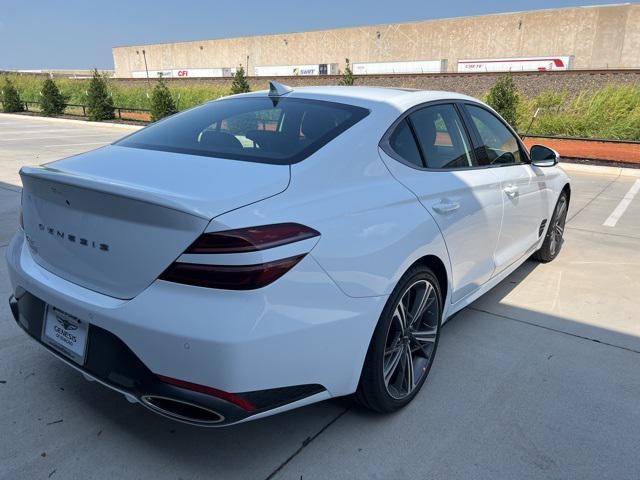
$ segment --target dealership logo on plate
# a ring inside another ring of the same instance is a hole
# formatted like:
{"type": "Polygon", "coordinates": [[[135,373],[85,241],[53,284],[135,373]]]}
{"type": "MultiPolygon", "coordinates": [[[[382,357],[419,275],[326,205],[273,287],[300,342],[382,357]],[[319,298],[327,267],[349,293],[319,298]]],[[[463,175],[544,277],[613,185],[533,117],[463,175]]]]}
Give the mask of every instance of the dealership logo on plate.
{"type": "Polygon", "coordinates": [[[56,318],[58,322],[64,329],[68,331],[73,330],[75,330],[79,327],[74,323],[73,323],[68,320],[56,315],[56,318]]]}

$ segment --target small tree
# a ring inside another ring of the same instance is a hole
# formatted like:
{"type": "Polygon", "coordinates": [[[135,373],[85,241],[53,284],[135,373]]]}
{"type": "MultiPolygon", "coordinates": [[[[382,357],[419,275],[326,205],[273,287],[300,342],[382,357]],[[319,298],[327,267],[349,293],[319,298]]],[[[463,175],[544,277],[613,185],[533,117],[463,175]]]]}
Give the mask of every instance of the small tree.
{"type": "Polygon", "coordinates": [[[519,102],[519,96],[511,73],[507,73],[501,77],[491,89],[487,97],[487,103],[493,108],[515,129],[517,128],[517,110],[519,102]]]}
{"type": "Polygon", "coordinates": [[[354,78],[353,73],[350,67],[350,62],[348,58],[345,58],[346,67],[345,68],[341,82],[340,81],[341,85],[350,86],[354,85],[354,78]]]}
{"type": "Polygon", "coordinates": [[[90,120],[100,121],[101,120],[114,119],[114,109],[113,100],[109,94],[107,88],[106,80],[98,73],[97,69],[94,69],[93,76],[90,82],[87,94],[87,113],[90,120]]]}
{"type": "Polygon", "coordinates": [[[18,91],[8,77],[6,77],[2,91],[1,90],[0,100],[2,100],[3,112],[7,113],[16,112],[20,112],[24,110],[24,106],[22,102],[18,91]]]}
{"type": "Polygon", "coordinates": [[[151,120],[155,122],[160,119],[173,114],[177,112],[177,108],[170,91],[161,76],[158,82],[157,82],[152,91],[151,98],[151,120]]]}
{"type": "Polygon", "coordinates": [[[54,81],[50,78],[47,78],[44,82],[42,87],[40,104],[43,114],[50,116],[59,115],[63,113],[65,109],[65,100],[54,81]]]}
{"type": "Polygon", "coordinates": [[[244,93],[250,92],[250,87],[248,82],[246,78],[244,68],[240,65],[236,70],[231,87],[231,94],[235,94],[244,93]]]}

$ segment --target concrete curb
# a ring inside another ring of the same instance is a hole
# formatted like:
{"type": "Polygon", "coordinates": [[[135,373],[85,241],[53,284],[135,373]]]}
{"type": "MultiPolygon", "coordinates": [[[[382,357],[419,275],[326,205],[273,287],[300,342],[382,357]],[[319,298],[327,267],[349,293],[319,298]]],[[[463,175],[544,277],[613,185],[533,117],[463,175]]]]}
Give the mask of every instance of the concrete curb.
{"type": "Polygon", "coordinates": [[[121,124],[106,122],[96,122],[85,120],[81,120],[62,118],[48,117],[32,115],[26,115],[6,113],[0,113],[0,119],[5,117],[12,118],[16,118],[52,122],[72,124],[87,126],[103,127],[135,131],[140,129],[144,126],[135,125],[121,124]]]}
{"type": "Polygon", "coordinates": [[[561,162],[560,165],[566,172],[577,172],[598,175],[606,175],[623,176],[640,178],[640,169],[632,168],[608,166],[596,165],[589,165],[565,162],[561,162]]]}

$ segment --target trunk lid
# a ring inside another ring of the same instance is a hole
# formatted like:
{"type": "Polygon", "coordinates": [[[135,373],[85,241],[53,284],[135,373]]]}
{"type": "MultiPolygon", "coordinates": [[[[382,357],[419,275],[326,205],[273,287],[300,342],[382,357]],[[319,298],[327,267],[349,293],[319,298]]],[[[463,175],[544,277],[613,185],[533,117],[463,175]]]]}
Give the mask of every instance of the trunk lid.
{"type": "Polygon", "coordinates": [[[21,171],[23,186],[23,214],[26,236],[34,259],[44,268],[67,280],[103,294],[123,299],[133,298],[144,289],[200,235],[212,218],[233,209],[256,202],[284,191],[289,183],[289,167],[112,146],[39,167],[24,167],[21,171]]]}

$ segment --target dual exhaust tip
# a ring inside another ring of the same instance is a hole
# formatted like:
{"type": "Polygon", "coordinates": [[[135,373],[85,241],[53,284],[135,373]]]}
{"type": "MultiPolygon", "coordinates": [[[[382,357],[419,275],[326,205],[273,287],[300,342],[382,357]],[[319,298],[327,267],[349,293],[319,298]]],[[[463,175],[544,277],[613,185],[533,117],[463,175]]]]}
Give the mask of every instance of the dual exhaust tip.
{"type": "Polygon", "coordinates": [[[225,422],[225,417],[218,412],[186,401],[155,395],[146,395],[141,397],[141,402],[148,408],[155,412],[168,417],[172,419],[201,426],[211,426],[225,422]]]}

